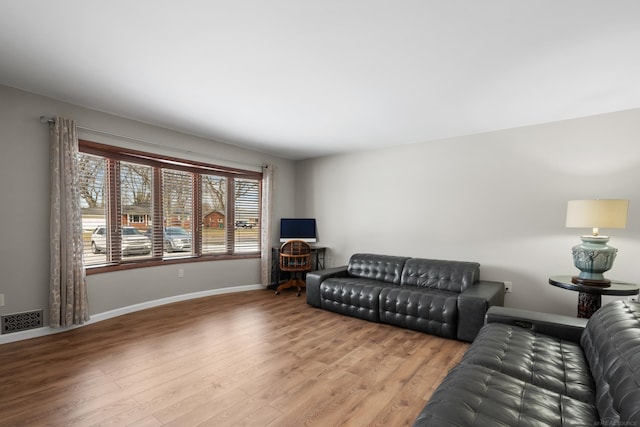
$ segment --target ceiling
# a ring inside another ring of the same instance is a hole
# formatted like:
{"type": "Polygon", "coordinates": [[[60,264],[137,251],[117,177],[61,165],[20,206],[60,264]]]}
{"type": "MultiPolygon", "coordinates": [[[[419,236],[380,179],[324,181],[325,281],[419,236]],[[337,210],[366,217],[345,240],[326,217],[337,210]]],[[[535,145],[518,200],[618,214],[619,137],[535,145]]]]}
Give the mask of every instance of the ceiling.
{"type": "Polygon", "coordinates": [[[640,0],[233,0],[112,0],[103,2],[68,0],[3,0],[0,16],[0,83],[90,108],[291,159],[301,159],[348,151],[394,146],[579,117],[640,107],[640,0]]]}

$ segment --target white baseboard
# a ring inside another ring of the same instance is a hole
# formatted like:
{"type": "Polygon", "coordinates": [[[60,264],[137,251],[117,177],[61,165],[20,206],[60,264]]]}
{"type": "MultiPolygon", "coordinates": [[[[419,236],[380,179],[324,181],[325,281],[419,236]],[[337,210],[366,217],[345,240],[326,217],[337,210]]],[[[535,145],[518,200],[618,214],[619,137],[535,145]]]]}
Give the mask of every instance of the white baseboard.
{"type": "Polygon", "coordinates": [[[63,328],[44,327],[6,334],[0,335],[0,345],[12,342],[60,333],[123,315],[147,309],[177,302],[205,297],[230,293],[242,292],[254,290],[265,289],[264,285],[247,285],[241,286],[216,289],[169,297],[137,304],[105,312],[92,315],[89,321],[85,322],[83,325],[79,325],[63,328]]]}

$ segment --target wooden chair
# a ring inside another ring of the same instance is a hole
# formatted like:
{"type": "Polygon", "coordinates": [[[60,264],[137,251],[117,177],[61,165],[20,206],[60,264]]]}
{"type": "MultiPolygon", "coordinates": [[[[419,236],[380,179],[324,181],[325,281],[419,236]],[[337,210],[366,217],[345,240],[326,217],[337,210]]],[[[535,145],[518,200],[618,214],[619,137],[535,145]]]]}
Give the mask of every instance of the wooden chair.
{"type": "Polygon", "coordinates": [[[291,240],[284,243],[280,248],[279,261],[279,266],[281,271],[291,272],[291,278],[286,282],[278,286],[275,293],[279,294],[281,290],[293,287],[297,287],[297,296],[301,295],[301,289],[306,287],[306,283],[304,279],[296,277],[296,274],[301,274],[311,270],[311,249],[308,243],[300,240],[291,240]]]}

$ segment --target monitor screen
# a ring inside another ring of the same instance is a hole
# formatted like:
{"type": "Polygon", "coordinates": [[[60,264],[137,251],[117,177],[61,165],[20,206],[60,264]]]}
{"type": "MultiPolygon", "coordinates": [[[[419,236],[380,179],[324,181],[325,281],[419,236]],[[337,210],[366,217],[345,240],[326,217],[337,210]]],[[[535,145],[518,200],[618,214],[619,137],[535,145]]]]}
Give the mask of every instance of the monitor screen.
{"type": "Polygon", "coordinates": [[[282,218],[280,226],[280,241],[285,242],[289,240],[302,240],[311,243],[317,242],[316,227],[316,222],[315,218],[282,218]]]}

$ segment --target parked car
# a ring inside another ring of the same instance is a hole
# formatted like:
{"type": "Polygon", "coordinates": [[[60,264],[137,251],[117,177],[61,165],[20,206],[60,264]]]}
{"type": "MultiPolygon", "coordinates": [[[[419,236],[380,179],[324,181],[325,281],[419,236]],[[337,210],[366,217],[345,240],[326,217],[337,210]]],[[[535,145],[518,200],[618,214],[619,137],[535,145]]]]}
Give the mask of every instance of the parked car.
{"type": "MultiPolygon", "coordinates": [[[[190,251],[192,247],[192,240],[191,236],[187,231],[180,227],[174,226],[167,226],[169,227],[164,227],[163,242],[164,251],[168,252],[181,251],[190,251]]],[[[153,229],[148,229],[145,234],[151,240],[153,229]]]]}
{"type": "Polygon", "coordinates": [[[254,225],[250,223],[247,221],[241,220],[239,220],[235,222],[235,228],[247,228],[252,229],[254,225]]]}
{"type": "MultiPolygon", "coordinates": [[[[123,255],[145,255],[151,253],[151,240],[139,231],[137,228],[129,226],[124,226],[122,229],[122,251],[123,255]]],[[[107,233],[106,226],[97,226],[94,230],[91,237],[91,249],[94,254],[105,252],[106,254],[107,248],[106,241],[107,233]]]]}

